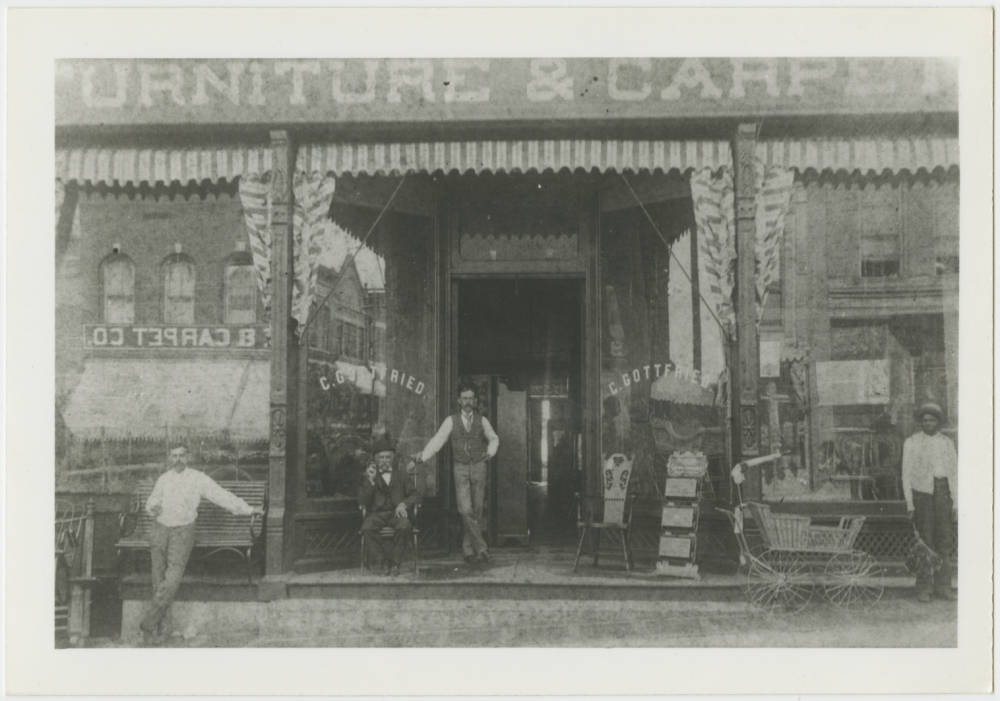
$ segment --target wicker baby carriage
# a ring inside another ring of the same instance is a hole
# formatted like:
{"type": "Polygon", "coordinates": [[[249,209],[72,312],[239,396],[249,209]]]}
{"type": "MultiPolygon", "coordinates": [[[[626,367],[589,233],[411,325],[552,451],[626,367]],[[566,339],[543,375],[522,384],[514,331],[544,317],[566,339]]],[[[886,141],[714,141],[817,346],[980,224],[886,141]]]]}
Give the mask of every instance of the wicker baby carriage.
{"type": "Polygon", "coordinates": [[[750,603],[761,608],[797,611],[809,603],[815,589],[821,588],[827,600],[839,606],[852,607],[870,607],[881,598],[884,588],[882,569],[869,553],[854,548],[865,520],[862,516],[842,517],[836,525],[817,525],[810,516],[773,512],[768,505],[754,502],[743,503],[741,490],[737,481],[738,503],[732,511],[720,509],[729,518],[739,545],[741,567],[744,571],[744,590],[750,603]],[[760,543],[751,547],[744,529],[744,517],[748,512],[759,529],[760,543]]]}

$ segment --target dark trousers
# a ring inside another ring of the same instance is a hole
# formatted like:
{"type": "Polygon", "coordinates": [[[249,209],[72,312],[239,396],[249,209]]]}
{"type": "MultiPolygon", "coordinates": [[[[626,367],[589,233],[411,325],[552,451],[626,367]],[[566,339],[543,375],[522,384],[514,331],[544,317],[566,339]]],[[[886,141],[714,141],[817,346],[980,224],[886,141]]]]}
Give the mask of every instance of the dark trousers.
{"type": "Polygon", "coordinates": [[[933,581],[926,577],[918,576],[916,583],[918,591],[930,592],[932,588],[939,591],[950,590],[952,582],[953,568],[953,504],[947,479],[943,478],[935,478],[933,495],[913,490],[914,523],[920,538],[944,560],[943,567],[934,574],[933,581]]]}
{"type": "Polygon", "coordinates": [[[368,567],[374,567],[377,562],[385,561],[398,566],[401,562],[407,543],[412,531],[412,527],[408,518],[396,518],[394,511],[371,512],[366,516],[361,529],[365,534],[368,567]],[[394,531],[391,550],[387,552],[387,548],[380,535],[380,529],[390,526],[394,531]]]}
{"type": "Polygon", "coordinates": [[[152,570],[152,596],[148,610],[140,624],[140,629],[148,633],[158,633],[162,622],[179,588],[195,539],[195,523],[176,527],[167,527],[154,520],[150,536],[150,547],[152,570]]]}

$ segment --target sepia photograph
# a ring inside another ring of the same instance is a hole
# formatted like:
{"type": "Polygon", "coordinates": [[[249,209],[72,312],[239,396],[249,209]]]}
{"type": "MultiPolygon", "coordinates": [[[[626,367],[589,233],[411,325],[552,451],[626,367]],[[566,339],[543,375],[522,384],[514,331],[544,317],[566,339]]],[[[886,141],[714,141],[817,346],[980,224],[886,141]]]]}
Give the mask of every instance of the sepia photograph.
{"type": "Polygon", "coordinates": [[[51,241],[53,355],[34,359],[51,377],[51,438],[49,510],[34,515],[54,523],[53,591],[47,621],[51,650],[103,655],[134,649],[166,659],[194,649],[647,648],[955,651],[960,647],[959,598],[971,574],[963,570],[966,446],[990,454],[992,436],[961,428],[983,405],[960,412],[961,292],[971,286],[962,249],[992,254],[991,229],[965,227],[960,62],[953,54],[726,52],[503,55],[499,52],[339,54],[333,45],[318,52],[57,55],[52,62],[50,151],[34,155],[51,168],[53,229],[34,233],[51,241]]]}

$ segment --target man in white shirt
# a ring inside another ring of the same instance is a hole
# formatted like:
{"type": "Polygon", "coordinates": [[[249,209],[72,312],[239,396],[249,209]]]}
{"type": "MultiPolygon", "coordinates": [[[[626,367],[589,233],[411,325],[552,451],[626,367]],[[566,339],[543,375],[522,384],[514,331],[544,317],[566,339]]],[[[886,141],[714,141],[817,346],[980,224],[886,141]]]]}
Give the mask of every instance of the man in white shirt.
{"type": "Polygon", "coordinates": [[[939,405],[930,402],[922,405],[916,413],[922,429],[904,441],[902,461],[902,484],[908,512],[921,539],[943,558],[944,564],[931,580],[922,573],[918,574],[916,584],[918,601],[930,602],[932,589],[936,596],[948,600],[955,598],[952,588],[953,526],[957,505],[957,455],[951,439],[938,432],[944,413],[939,405]]]}
{"type": "Polygon", "coordinates": [[[421,452],[412,457],[418,463],[425,462],[438,452],[450,438],[453,458],[453,472],[458,510],[463,522],[463,553],[466,564],[487,563],[490,559],[487,545],[482,534],[482,524],[487,472],[487,461],[495,456],[499,446],[499,438],[487,418],[476,411],[477,399],[475,386],[468,382],[462,382],[459,387],[458,403],[460,411],[456,414],[446,417],[438,430],[421,452]]]}
{"type": "Polygon", "coordinates": [[[188,467],[189,458],[186,446],[176,445],[170,449],[168,456],[169,469],[159,477],[145,505],[146,510],[154,519],[150,535],[150,546],[152,570],[152,598],[146,614],[140,624],[144,643],[156,642],[162,638],[162,622],[179,588],[195,538],[195,525],[200,499],[205,498],[232,513],[244,515],[263,514],[261,510],[253,508],[242,499],[221,487],[203,472],[188,467]]]}

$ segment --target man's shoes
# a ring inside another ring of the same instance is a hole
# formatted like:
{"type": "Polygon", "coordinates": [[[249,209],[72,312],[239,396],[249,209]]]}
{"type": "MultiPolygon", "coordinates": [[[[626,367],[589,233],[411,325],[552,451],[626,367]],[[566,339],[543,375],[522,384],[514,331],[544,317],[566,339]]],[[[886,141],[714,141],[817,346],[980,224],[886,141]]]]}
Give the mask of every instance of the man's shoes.
{"type": "Polygon", "coordinates": [[[934,595],[936,598],[948,601],[955,601],[956,597],[955,593],[950,589],[935,589],[934,595]]]}
{"type": "Polygon", "coordinates": [[[464,561],[467,565],[472,566],[476,565],[479,561],[477,557],[473,555],[464,555],[464,561]]]}
{"type": "Polygon", "coordinates": [[[400,568],[398,564],[393,564],[389,569],[389,575],[396,578],[400,573],[400,568]]]}
{"type": "Polygon", "coordinates": [[[490,555],[486,551],[482,551],[478,557],[478,561],[482,564],[488,564],[491,559],[490,555]]]}
{"type": "Polygon", "coordinates": [[[931,595],[929,591],[919,591],[917,595],[917,601],[921,603],[929,603],[931,600],[931,595]]]}

